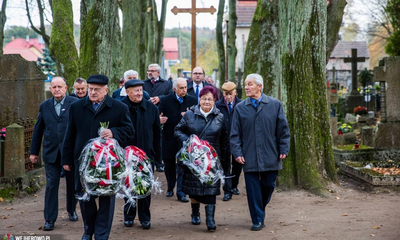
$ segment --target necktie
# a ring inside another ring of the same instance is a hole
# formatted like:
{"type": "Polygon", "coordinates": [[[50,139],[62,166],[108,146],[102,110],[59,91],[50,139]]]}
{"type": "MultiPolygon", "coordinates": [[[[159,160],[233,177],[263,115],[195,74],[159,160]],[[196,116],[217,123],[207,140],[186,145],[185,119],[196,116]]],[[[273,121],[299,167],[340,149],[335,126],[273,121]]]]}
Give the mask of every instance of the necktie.
{"type": "Polygon", "coordinates": [[[55,110],[57,114],[58,117],[60,114],[61,106],[62,106],[60,102],[57,101],[56,105],[55,106],[55,110]]]}
{"type": "Polygon", "coordinates": [[[97,106],[98,108],[99,103],[95,103],[94,102],[93,107],[96,112],[97,106]]]}
{"type": "Polygon", "coordinates": [[[155,80],[154,79],[152,80],[151,81],[153,85],[155,84],[155,80]]]}
{"type": "Polygon", "coordinates": [[[179,97],[178,98],[178,99],[181,105],[183,102],[183,98],[179,97]]]}
{"type": "Polygon", "coordinates": [[[257,108],[259,104],[259,101],[257,99],[255,102],[255,108],[257,108]]]}
{"type": "Polygon", "coordinates": [[[232,112],[232,103],[230,102],[228,103],[229,111],[230,112],[232,112]]]}
{"type": "Polygon", "coordinates": [[[199,85],[196,85],[196,96],[198,100],[199,97],[199,85]]]}

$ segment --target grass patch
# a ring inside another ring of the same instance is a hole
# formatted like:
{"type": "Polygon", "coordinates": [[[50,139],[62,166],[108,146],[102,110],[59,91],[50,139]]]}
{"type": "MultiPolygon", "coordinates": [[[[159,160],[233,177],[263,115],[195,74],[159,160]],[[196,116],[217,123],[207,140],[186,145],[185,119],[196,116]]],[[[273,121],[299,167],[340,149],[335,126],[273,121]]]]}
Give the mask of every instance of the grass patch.
{"type": "MultiPolygon", "coordinates": [[[[340,145],[336,146],[337,149],[344,150],[356,150],[354,144],[350,144],[352,145],[340,145]]],[[[374,148],[372,147],[371,147],[363,145],[359,145],[359,149],[357,150],[372,149],[374,148]]]]}
{"type": "Polygon", "coordinates": [[[0,198],[1,198],[6,201],[13,201],[15,196],[18,192],[18,190],[17,190],[13,187],[7,187],[9,188],[1,189],[0,190],[0,198]]]}

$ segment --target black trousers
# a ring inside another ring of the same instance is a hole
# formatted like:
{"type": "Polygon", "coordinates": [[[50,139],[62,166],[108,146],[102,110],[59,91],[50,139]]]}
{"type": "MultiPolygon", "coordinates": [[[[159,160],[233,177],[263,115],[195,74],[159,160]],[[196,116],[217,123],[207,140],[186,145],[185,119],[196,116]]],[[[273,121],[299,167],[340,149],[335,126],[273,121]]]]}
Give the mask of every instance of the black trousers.
{"type": "Polygon", "coordinates": [[[242,171],[243,165],[239,163],[234,159],[233,160],[233,155],[232,158],[232,169],[231,176],[233,176],[231,182],[232,180],[232,189],[235,188],[237,188],[239,181],[240,175],[242,171]]]}
{"type": "MultiPolygon", "coordinates": [[[[55,222],[58,216],[58,196],[60,179],[61,169],[61,155],[59,151],[56,160],[54,163],[45,162],[46,181],[46,185],[44,207],[44,215],[45,221],[55,222]]],[[[75,197],[74,176],[74,170],[70,171],[65,171],[66,187],[67,196],[66,197],[66,208],[68,213],[73,213],[76,209],[77,201],[75,197]]]]}
{"type": "Polygon", "coordinates": [[[182,188],[183,172],[178,168],[176,163],[176,159],[164,159],[165,171],[164,171],[167,181],[167,191],[171,191],[175,188],[175,184],[177,186],[176,193],[176,194],[178,198],[179,199],[186,196],[187,195],[182,192],[182,188]]]}
{"type": "Polygon", "coordinates": [[[91,196],[89,201],[79,201],[84,225],[84,230],[86,235],[94,236],[95,240],[105,240],[109,238],[110,233],[114,214],[115,202],[115,194],[110,196],[99,196],[99,205],[98,209],[95,199],[98,198],[95,196],[91,196]]]}
{"type": "Polygon", "coordinates": [[[224,174],[226,178],[223,186],[224,194],[232,194],[232,186],[231,169],[231,158],[229,158],[229,161],[225,162],[221,162],[223,168],[224,174]]]}
{"type": "MultiPolygon", "coordinates": [[[[130,206],[130,204],[125,204],[124,208],[124,221],[134,221],[134,220],[136,216],[136,209],[138,209],[138,214],[140,223],[141,222],[146,221],[150,221],[151,219],[150,209],[151,199],[151,195],[150,195],[146,197],[145,198],[136,200],[136,207],[130,206]]],[[[127,199],[125,197],[125,203],[126,203],[127,199]]]]}

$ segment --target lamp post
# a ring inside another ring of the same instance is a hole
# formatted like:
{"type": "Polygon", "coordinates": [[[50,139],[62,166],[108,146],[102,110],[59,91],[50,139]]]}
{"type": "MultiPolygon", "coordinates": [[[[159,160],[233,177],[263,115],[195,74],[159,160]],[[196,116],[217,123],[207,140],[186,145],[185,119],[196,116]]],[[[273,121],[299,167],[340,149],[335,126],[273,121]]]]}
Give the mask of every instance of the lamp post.
{"type": "Polygon", "coordinates": [[[226,24],[225,27],[226,25],[226,46],[225,63],[225,82],[228,82],[228,28],[229,16],[229,12],[225,12],[223,16],[224,19],[226,24]]]}

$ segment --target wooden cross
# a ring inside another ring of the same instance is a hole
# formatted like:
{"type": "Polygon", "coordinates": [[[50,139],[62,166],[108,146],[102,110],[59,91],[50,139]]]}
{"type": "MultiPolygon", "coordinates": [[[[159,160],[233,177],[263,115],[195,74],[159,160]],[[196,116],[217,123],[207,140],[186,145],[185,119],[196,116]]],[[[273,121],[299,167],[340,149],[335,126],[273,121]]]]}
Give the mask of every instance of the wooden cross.
{"type": "Polygon", "coordinates": [[[177,8],[175,5],[171,11],[176,15],[178,14],[176,13],[188,13],[192,14],[192,18],[191,37],[191,65],[192,67],[191,72],[196,66],[196,14],[202,12],[209,12],[213,15],[216,11],[216,9],[212,6],[209,8],[196,8],[196,0],[192,0],[192,7],[190,8],[177,8]]]}
{"type": "Polygon", "coordinates": [[[350,93],[350,95],[359,95],[358,91],[357,90],[357,63],[360,62],[365,62],[365,57],[357,57],[357,49],[351,49],[351,59],[350,57],[346,58],[344,58],[344,62],[346,63],[351,62],[352,81],[352,89],[350,93]]]}

